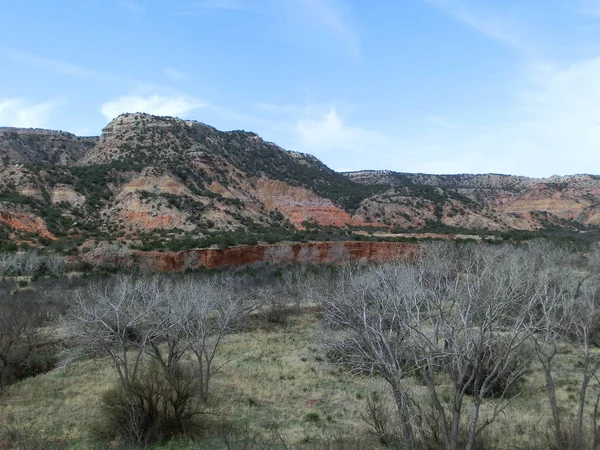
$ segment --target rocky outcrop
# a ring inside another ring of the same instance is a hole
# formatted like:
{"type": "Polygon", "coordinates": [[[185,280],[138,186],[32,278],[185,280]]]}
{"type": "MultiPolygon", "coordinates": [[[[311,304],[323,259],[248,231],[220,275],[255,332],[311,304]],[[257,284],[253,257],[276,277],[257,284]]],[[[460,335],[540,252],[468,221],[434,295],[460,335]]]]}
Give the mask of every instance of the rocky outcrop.
{"type": "Polygon", "coordinates": [[[72,164],[79,160],[96,145],[98,138],[94,137],[78,137],[73,134],[65,132],[40,129],[34,129],[1,127],[0,132],[0,167],[5,167],[16,164],[35,163],[57,164],[63,166],[72,164]]]}
{"type": "Polygon", "coordinates": [[[75,191],[72,187],[65,185],[56,185],[51,189],[50,194],[51,203],[54,204],[65,203],[72,206],[78,206],[82,205],[85,201],[85,197],[75,191]]]}
{"type": "Polygon", "coordinates": [[[37,234],[45,238],[56,239],[54,235],[48,230],[43,220],[23,208],[5,203],[0,203],[0,222],[12,228],[23,232],[37,234]]]}
{"type": "Polygon", "coordinates": [[[291,222],[298,228],[302,228],[302,222],[307,221],[316,223],[322,226],[335,227],[377,225],[371,224],[360,218],[356,219],[352,217],[345,211],[337,206],[330,200],[316,195],[313,191],[300,187],[295,187],[280,181],[261,178],[256,183],[256,195],[264,205],[267,211],[278,210],[291,222]]]}

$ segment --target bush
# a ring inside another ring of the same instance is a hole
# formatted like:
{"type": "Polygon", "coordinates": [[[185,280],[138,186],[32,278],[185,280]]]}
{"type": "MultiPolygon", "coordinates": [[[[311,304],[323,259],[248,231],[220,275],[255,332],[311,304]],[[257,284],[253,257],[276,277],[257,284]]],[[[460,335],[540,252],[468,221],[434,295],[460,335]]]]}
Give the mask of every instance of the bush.
{"type": "Polygon", "coordinates": [[[200,387],[195,373],[181,364],[166,369],[155,364],[145,370],[126,385],[122,384],[104,394],[101,408],[104,418],[104,422],[98,431],[103,435],[121,439],[124,443],[145,445],[165,440],[178,435],[197,436],[203,431],[200,416],[204,413],[199,400],[200,387]]]}
{"type": "Polygon", "coordinates": [[[34,350],[21,358],[17,355],[11,355],[12,357],[21,361],[18,365],[8,365],[2,377],[2,383],[9,384],[27,378],[36,376],[48,372],[56,367],[58,360],[57,355],[54,349],[46,348],[38,350],[34,350]]]}
{"type": "Polygon", "coordinates": [[[394,413],[391,407],[385,403],[381,396],[378,392],[372,392],[367,398],[365,409],[361,414],[362,419],[369,427],[371,432],[375,435],[382,445],[389,447],[398,447],[402,438],[393,421],[394,413]]]}
{"type": "Polygon", "coordinates": [[[515,351],[507,352],[504,348],[510,344],[502,339],[492,341],[491,345],[473,346],[478,350],[472,357],[466,368],[459,368],[462,375],[462,379],[456,367],[450,369],[459,390],[466,386],[466,393],[470,395],[477,395],[482,388],[484,383],[488,383],[486,390],[483,394],[483,398],[490,398],[501,397],[511,393],[507,391],[515,388],[528,366],[530,359],[530,349],[523,345],[515,351]],[[498,367],[498,361],[503,361],[502,366],[498,367]]]}

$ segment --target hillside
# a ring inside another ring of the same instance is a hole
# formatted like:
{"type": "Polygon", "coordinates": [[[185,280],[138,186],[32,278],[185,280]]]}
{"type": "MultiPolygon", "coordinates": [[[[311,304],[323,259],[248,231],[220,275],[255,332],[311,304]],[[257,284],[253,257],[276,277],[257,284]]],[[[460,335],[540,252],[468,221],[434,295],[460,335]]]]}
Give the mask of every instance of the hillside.
{"type": "Polygon", "coordinates": [[[94,137],[78,137],[70,133],[57,131],[38,129],[14,128],[0,127],[0,167],[6,167],[17,164],[30,163],[38,163],[55,164],[63,166],[73,164],[81,158],[96,145],[98,138],[94,137]]]}
{"type": "Polygon", "coordinates": [[[495,174],[482,174],[438,175],[401,173],[389,171],[360,171],[345,173],[348,178],[366,186],[388,186],[385,191],[362,202],[359,212],[367,216],[384,216],[389,219],[395,217],[403,225],[423,225],[437,222],[447,226],[471,229],[483,229],[499,231],[508,229],[535,230],[554,228],[573,228],[582,229],[588,226],[595,227],[600,224],[600,176],[586,175],[555,176],[543,179],[495,174]]]}
{"type": "Polygon", "coordinates": [[[0,128],[0,153],[4,161],[0,171],[0,246],[12,250],[18,245],[40,245],[70,252],[87,251],[101,241],[117,241],[131,248],[180,250],[188,248],[296,240],[346,239],[346,235],[362,230],[455,232],[469,230],[480,233],[519,230],[567,230],[591,228],[600,226],[600,177],[588,175],[540,179],[502,175],[443,175],[407,174],[384,171],[365,171],[341,174],[330,169],[313,156],[285,150],[251,132],[241,131],[224,132],[199,122],[137,113],[121,115],[109,123],[98,138],[80,138],[68,133],[46,130],[0,128]]]}

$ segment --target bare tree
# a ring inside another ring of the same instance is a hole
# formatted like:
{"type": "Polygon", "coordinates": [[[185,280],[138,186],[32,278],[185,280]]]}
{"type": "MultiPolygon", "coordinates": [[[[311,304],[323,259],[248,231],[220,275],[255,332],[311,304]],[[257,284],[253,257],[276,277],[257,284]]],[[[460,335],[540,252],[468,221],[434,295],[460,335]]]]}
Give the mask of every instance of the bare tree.
{"type": "Polygon", "coordinates": [[[271,245],[266,249],[264,257],[267,262],[274,264],[288,264],[294,262],[294,255],[292,246],[288,244],[274,244],[276,245],[271,245]]]}
{"type": "Polygon", "coordinates": [[[324,308],[324,315],[327,327],[335,332],[335,338],[330,341],[333,352],[339,355],[339,360],[353,372],[367,372],[380,374],[389,384],[397,409],[402,430],[402,440],[407,448],[416,448],[415,430],[420,428],[420,412],[418,406],[412,399],[402,383],[410,366],[410,361],[407,357],[406,346],[409,337],[401,298],[403,298],[406,278],[411,275],[407,268],[399,265],[364,267],[353,263],[342,268],[335,283],[330,283],[331,288],[314,294],[319,296],[324,308]]]}
{"type": "Polygon", "coordinates": [[[161,276],[135,278],[128,276],[118,276],[110,283],[97,283],[78,293],[73,300],[70,333],[82,352],[89,355],[108,355],[113,362],[118,381],[117,386],[104,397],[103,404],[111,428],[131,443],[144,443],[177,433],[188,433],[198,429],[195,418],[202,412],[202,404],[209,399],[209,385],[211,378],[224,364],[215,367],[213,363],[220,345],[225,336],[234,330],[240,319],[256,307],[252,292],[241,278],[172,278],[161,276]]]}
{"type": "Polygon", "coordinates": [[[44,340],[46,336],[40,327],[44,324],[45,318],[36,305],[22,303],[16,298],[2,297],[0,301],[0,388],[10,377],[10,372],[27,362],[34,351],[44,340]]]}
{"type": "Polygon", "coordinates": [[[530,321],[534,305],[535,284],[527,275],[527,257],[513,249],[494,247],[468,246],[461,250],[443,245],[426,246],[417,265],[418,288],[405,309],[408,316],[411,335],[410,347],[420,374],[428,388],[437,416],[446,448],[457,449],[460,442],[460,428],[465,397],[469,394],[472,400],[467,427],[465,449],[474,449],[477,436],[489,425],[506,406],[507,393],[523,373],[527,361],[525,357],[527,343],[533,332],[530,321]],[[453,397],[447,406],[442,403],[438,378],[441,371],[449,373],[453,388],[453,397]],[[480,408],[487,397],[497,397],[491,412],[481,423],[480,408]]]}
{"type": "Polygon", "coordinates": [[[160,341],[165,331],[166,318],[161,318],[156,323],[156,311],[161,310],[161,303],[165,301],[165,289],[159,278],[134,278],[130,276],[118,276],[112,283],[95,283],[76,293],[71,310],[70,336],[77,345],[77,349],[91,356],[102,355],[109,355],[112,360],[119,379],[124,386],[128,385],[131,379],[137,376],[144,355],[152,349],[152,345],[160,341]]]}
{"type": "Polygon", "coordinates": [[[350,366],[362,370],[368,369],[380,373],[391,387],[404,428],[404,441],[416,446],[415,433],[421,437],[421,444],[427,444],[420,411],[401,382],[409,370],[416,370],[427,387],[433,404],[439,433],[446,448],[457,449],[461,444],[464,400],[468,394],[472,399],[467,426],[465,448],[474,449],[478,435],[491,423],[506,406],[508,392],[526,367],[525,349],[533,331],[531,321],[536,295],[536,283],[527,275],[529,261],[524,252],[493,247],[471,246],[460,249],[454,246],[434,244],[425,246],[416,263],[403,261],[364,268],[352,264],[343,270],[334,287],[322,295],[326,325],[342,337],[335,341],[334,348],[350,366]],[[439,377],[443,373],[449,374],[454,393],[450,401],[445,401],[440,389],[439,377]],[[497,398],[491,413],[482,421],[479,413],[484,399],[492,396],[497,398]]]}
{"type": "MultiPolygon", "coordinates": [[[[529,245],[529,250],[536,262],[536,268],[532,276],[538,280],[541,291],[537,306],[539,317],[537,331],[534,336],[536,354],[542,365],[545,378],[545,386],[552,417],[555,444],[560,448],[577,449],[585,448],[586,418],[586,400],[590,384],[595,380],[600,369],[600,358],[592,349],[599,330],[600,312],[599,288],[595,255],[591,255],[588,267],[577,267],[571,254],[554,246],[541,242],[535,242],[529,245]],[[566,427],[564,414],[557,401],[554,360],[561,342],[567,342],[579,348],[581,352],[581,376],[578,402],[574,430],[566,427]]],[[[591,412],[592,420],[592,430],[596,428],[596,412],[591,412]]]]}
{"type": "Polygon", "coordinates": [[[350,254],[344,243],[345,242],[337,242],[332,245],[329,251],[327,257],[330,262],[347,262],[350,258],[350,254]]]}
{"type": "Polygon", "coordinates": [[[94,355],[105,354],[111,357],[119,379],[124,385],[137,376],[145,356],[152,358],[167,372],[178,364],[188,351],[196,358],[195,367],[202,389],[200,396],[205,402],[208,398],[209,379],[219,369],[212,366],[218,347],[224,336],[234,330],[240,319],[256,307],[257,301],[243,280],[225,276],[218,279],[195,278],[181,279],[168,279],[157,276],[149,278],[134,278],[130,276],[118,276],[113,283],[95,284],[76,294],[72,311],[71,336],[86,353],[94,355]]]}
{"type": "Polygon", "coordinates": [[[600,288],[593,278],[587,278],[577,290],[577,294],[565,309],[565,315],[570,318],[567,324],[569,339],[580,348],[582,359],[582,371],[577,412],[575,440],[574,445],[575,449],[583,448],[585,418],[584,413],[588,389],[591,381],[594,380],[600,368],[600,357],[596,352],[592,352],[592,343],[593,333],[598,331],[598,323],[600,319],[600,288]]]}
{"type": "Polygon", "coordinates": [[[260,302],[254,294],[244,279],[236,279],[229,277],[221,277],[217,279],[205,280],[201,283],[196,278],[172,284],[171,289],[172,316],[177,324],[177,337],[183,341],[183,350],[189,351],[195,358],[194,368],[201,386],[200,397],[205,403],[209,398],[209,384],[211,379],[228,361],[216,367],[213,364],[219,346],[225,336],[235,330],[242,318],[257,308],[260,302]]]}

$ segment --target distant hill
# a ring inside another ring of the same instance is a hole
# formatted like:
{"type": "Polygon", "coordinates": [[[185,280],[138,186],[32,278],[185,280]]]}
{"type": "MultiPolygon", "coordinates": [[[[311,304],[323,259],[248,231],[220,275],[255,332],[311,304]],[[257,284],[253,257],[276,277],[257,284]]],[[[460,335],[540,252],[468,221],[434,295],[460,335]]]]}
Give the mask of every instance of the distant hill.
{"type": "Polygon", "coordinates": [[[33,163],[42,163],[62,165],[71,165],[80,159],[98,143],[98,137],[78,137],[70,133],[50,130],[0,127],[0,166],[6,167],[14,164],[33,163]]]}
{"type": "Polygon", "coordinates": [[[140,114],[124,114],[113,120],[98,137],[78,137],[66,132],[32,129],[0,128],[0,247],[14,248],[16,243],[85,251],[95,241],[109,241],[144,249],[177,249],[215,245],[224,246],[240,243],[275,242],[282,240],[335,239],[360,230],[403,231],[407,230],[497,232],[517,230],[577,230],[600,226],[600,176],[584,175],[538,179],[505,175],[440,175],[410,174],[385,171],[335,172],[311,155],[287,151],[251,132],[241,131],[224,132],[199,122],[140,114]]]}

